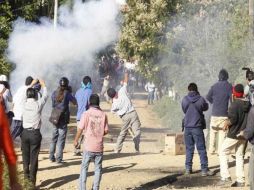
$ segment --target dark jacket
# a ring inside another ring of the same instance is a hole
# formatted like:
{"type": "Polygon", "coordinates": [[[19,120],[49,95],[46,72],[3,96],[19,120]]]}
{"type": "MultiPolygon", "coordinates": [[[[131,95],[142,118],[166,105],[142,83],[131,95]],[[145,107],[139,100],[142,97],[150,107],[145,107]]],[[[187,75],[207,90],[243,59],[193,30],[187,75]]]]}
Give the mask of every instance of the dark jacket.
{"type": "Polygon", "coordinates": [[[240,99],[236,99],[236,100],[232,102],[231,106],[229,107],[228,114],[228,118],[230,121],[231,125],[228,132],[227,137],[230,138],[237,139],[237,135],[243,130],[246,128],[247,118],[250,107],[250,102],[246,100],[240,99]]]}
{"type": "Polygon", "coordinates": [[[203,128],[202,116],[203,112],[204,111],[208,110],[208,104],[203,97],[200,96],[199,93],[195,92],[191,91],[193,92],[189,92],[189,94],[183,98],[182,103],[182,109],[185,115],[184,120],[184,127],[187,128],[194,128],[199,127],[203,128]]]}
{"type": "Polygon", "coordinates": [[[64,93],[64,97],[62,101],[63,102],[57,102],[57,100],[56,99],[59,92],[59,89],[58,89],[54,91],[51,97],[52,101],[52,108],[57,108],[63,110],[63,112],[59,120],[59,124],[62,125],[68,124],[70,119],[69,102],[75,102],[75,98],[69,91],[65,90],[64,93]]]}
{"type": "Polygon", "coordinates": [[[231,97],[232,91],[232,86],[228,81],[224,80],[223,81],[219,81],[212,86],[209,91],[206,97],[206,98],[209,102],[209,103],[213,104],[212,111],[212,116],[225,117],[227,116],[228,107],[229,101],[231,97]]]}
{"type": "Polygon", "coordinates": [[[253,146],[254,144],[254,106],[252,106],[248,114],[246,128],[244,130],[244,136],[246,140],[250,140],[249,141],[253,146]]]}

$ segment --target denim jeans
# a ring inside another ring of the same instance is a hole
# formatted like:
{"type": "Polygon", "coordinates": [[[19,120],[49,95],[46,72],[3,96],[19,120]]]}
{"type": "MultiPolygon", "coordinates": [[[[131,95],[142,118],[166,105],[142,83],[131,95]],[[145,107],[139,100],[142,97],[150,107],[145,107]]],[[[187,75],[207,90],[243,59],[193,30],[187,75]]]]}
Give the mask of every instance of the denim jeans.
{"type": "Polygon", "coordinates": [[[11,135],[14,141],[18,136],[20,136],[23,130],[23,122],[19,120],[14,120],[12,121],[11,130],[11,135]]]}
{"type": "Polygon", "coordinates": [[[200,158],[201,166],[201,170],[203,171],[207,171],[208,169],[208,160],[207,156],[205,140],[204,136],[203,129],[196,127],[198,128],[185,128],[184,137],[186,149],[186,163],[185,161],[186,170],[192,170],[193,158],[195,148],[195,144],[200,158]]]}
{"type": "Polygon", "coordinates": [[[94,161],[94,165],[95,170],[94,173],[94,177],[93,190],[99,190],[100,183],[102,174],[102,167],[103,153],[101,152],[94,152],[84,151],[81,167],[81,171],[79,181],[79,190],[86,190],[86,184],[88,168],[91,161],[94,161]]]}
{"type": "Polygon", "coordinates": [[[152,92],[148,92],[148,104],[153,104],[154,96],[154,91],[150,91],[152,92]]]}
{"type": "Polygon", "coordinates": [[[53,129],[52,138],[50,146],[50,152],[49,159],[53,161],[57,160],[55,161],[61,162],[63,159],[63,152],[65,145],[66,138],[67,132],[67,124],[63,124],[65,125],[54,126],[53,129]],[[55,158],[56,146],[57,144],[57,151],[56,156],[55,158]]]}
{"type": "Polygon", "coordinates": [[[249,161],[249,178],[250,186],[250,190],[254,190],[254,145],[251,145],[251,153],[249,161]]]}

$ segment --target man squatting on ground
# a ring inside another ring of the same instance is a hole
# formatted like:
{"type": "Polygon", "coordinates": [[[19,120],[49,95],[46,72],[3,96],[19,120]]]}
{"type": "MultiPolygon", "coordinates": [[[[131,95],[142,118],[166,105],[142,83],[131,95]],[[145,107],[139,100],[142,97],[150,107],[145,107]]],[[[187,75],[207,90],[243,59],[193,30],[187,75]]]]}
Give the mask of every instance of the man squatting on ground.
{"type": "Polygon", "coordinates": [[[194,83],[190,83],[188,87],[188,91],[189,91],[188,95],[183,98],[182,103],[182,109],[185,115],[183,121],[184,133],[184,137],[186,149],[186,160],[185,165],[186,169],[185,174],[192,174],[192,168],[195,144],[200,158],[201,166],[201,176],[208,176],[213,175],[213,172],[209,171],[208,166],[208,159],[207,155],[204,135],[203,130],[205,127],[205,120],[203,112],[208,110],[208,104],[203,97],[200,96],[197,85],[194,83]]]}
{"type": "MultiPolygon", "coordinates": [[[[81,115],[88,109],[89,105],[89,99],[92,93],[92,84],[91,79],[89,76],[85,76],[83,79],[82,83],[81,81],[81,86],[76,93],[75,96],[77,103],[77,108],[78,106],[77,113],[77,119],[76,117],[77,123],[77,127],[79,126],[80,118],[81,120],[81,115]]],[[[74,154],[76,156],[82,155],[81,154],[80,150],[81,148],[81,144],[83,140],[84,136],[82,135],[80,139],[79,144],[75,147],[74,154]]]]}
{"type": "Polygon", "coordinates": [[[78,130],[75,138],[74,145],[75,147],[79,145],[78,140],[82,133],[84,134],[84,152],[82,161],[81,170],[79,181],[79,190],[86,190],[86,184],[88,168],[91,161],[94,161],[95,165],[95,176],[93,186],[93,190],[99,190],[99,187],[102,174],[103,147],[103,136],[108,133],[108,122],[106,114],[100,109],[99,104],[100,102],[98,94],[92,94],[89,101],[90,103],[88,110],[82,114],[81,119],[78,126],[78,130]]]}
{"type": "Polygon", "coordinates": [[[37,91],[33,88],[28,88],[26,92],[27,99],[24,105],[23,114],[23,130],[21,134],[21,139],[22,155],[24,175],[25,177],[26,178],[32,182],[35,187],[36,182],[36,178],[38,167],[38,158],[40,150],[41,143],[42,137],[40,132],[41,124],[41,118],[42,110],[46,102],[48,96],[47,95],[47,90],[44,81],[40,80],[39,81],[41,86],[43,90],[43,92],[42,97],[37,100],[37,91]]]}
{"type": "Polygon", "coordinates": [[[117,114],[122,119],[123,123],[120,134],[119,135],[117,140],[115,152],[120,153],[122,149],[123,145],[123,143],[128,132],[128,129],[132,129],[133,133],[134,133],[133,138],[134,143],[135,147],[135,150],[138,154],[139,150],[140,138],[141,134],[141,130],[140,128],[141,124],[138,116],[136,110],[135,110],[129,97],[128,98],[127,87],[128,77],[128,73],[125,73],[123,86],[122,86],[117,93],[115,89],[109,88],[107,92],[108,96],[113,99],[113,101],[111,110],[112,112],[117,114]]]}
{"type": "Polygon", "coordinates": [[[17,160],[17,159],[14,148],[9,128],[9,122],[2,103],[0,103],[0,151],[0,190],[3,190],[3,182],[2,177],[3,171],[2,154],[5,156],[5,160],[8,166],[9,176],[9,186],[10,190],[20,190],[22,189],[19,183],[18,184],[16,164],[17,160]]]}
{"type": "Polygon", "coordinates": [[[218,185],[227,185],[231,183],[231,179],[228,168],[228,156],[231,150],[235,150],[236,158],[236,178],[237,176],[236,182],[231,185],[233,187],[245,187],[244,168],[244,148],[247,141],[239,136],[241,131],[243,131],[246,127],[247,117],[250,107],[250,102],[243,97],[244,93],[244,88],[242,84],[237,84],[233,89],[233,97],[234,99],[228,111],[228,119],[224,126],[223,130],[227,131],[227,136],[221,145],[221,149],[219,154],[220,160],[220,168],[221,180],[218,185]]]}
{"type": "Polygon", "coordinates": [[[220,148],[222,143],[226,136],[226,132],[222,130],[225,123],[227,119],[229,102],[231,98],[232,90],[232,85],[227,81],[229,76],[228,77],[228,73],[225,69],[221,69],[223,70],[220,70],[218,78],[219,78],[219,81],[214,84],[210,89],[206,97],[209,103],[213,104],[212,110],[212,114],[210,124],[210,133],[209,152],[210,154],[219,153],[220,148]],[[218,146],[216,151],[216,144],[218,138],[218,146]]]}

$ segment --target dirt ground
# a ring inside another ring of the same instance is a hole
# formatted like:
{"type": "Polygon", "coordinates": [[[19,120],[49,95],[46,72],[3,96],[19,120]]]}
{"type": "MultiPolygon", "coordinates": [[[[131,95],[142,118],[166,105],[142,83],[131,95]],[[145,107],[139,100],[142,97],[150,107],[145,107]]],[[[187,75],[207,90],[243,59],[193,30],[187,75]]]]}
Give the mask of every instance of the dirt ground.
{"type": "MultiPolygon", "coordinates": [[[[170,130],[162,127],[158,118],[152,110],[152,106],[148,106],[146,100],[136,99],[133,102],[139,115],[142,125],[141,154],[134,154],[134,147],[130,134],[127,138],[121,154],[114,154],[113,150],[115,142],[121,126],[121,120],[116,116],[110,113],[110,105],[103,102],[100,106],[106,111],[109,118],[110,134],[105,137],[105,151],[103,165],[103,174],[101,184],[101,190],[150,190],[154,189],[158,190],[171,189],[185,189],[189,188],[206,190],[211,189],[221,189],[215,186],[219,179],[219,166],[217,155],[209,156],[209,167],[217,173],[212,177],[201,177],[199,169],[199,159],[196,153],[194,157],[194,168],[195,173],[189,176],[183,175],[185,155],[174,156],[164,153],[164,137],[166,133],[170,133],[170,130]]],[[[69,125],[68,139],[67,144],[65,149],[64,158],[65,163],[60,165],[55,163],[51,163],[48,159],[48,148],[44,145],[39,157],[39,167],[37,179],[37,186],[42,189],[75,190],[77,187],[82,156],[73,156],[73,146],[72,144],[75,132],[75,122],[69,125]]],[[[91,190],[93,178],[93,164],[91,164],[89,170],[87,185],[87,189],[91,190]]],[[[230,168],[231,174],[234,174],[235,168],[235,161],[230,157],[230,168]]],[[[248,161],[246,158],[245,171],[247,177],[248,169],[248,161]]],[[[22,163],[20,150],[18,153],[20,162],[20,168],[22,163]]],[[[248,186],[244,188],[237,188],[242,190],[249,189],[248,186]]],[[[232,175],[234,181],[236,176],[232,175]]],[[[229,187],[225,189],[233,189],[229,187]]]]}

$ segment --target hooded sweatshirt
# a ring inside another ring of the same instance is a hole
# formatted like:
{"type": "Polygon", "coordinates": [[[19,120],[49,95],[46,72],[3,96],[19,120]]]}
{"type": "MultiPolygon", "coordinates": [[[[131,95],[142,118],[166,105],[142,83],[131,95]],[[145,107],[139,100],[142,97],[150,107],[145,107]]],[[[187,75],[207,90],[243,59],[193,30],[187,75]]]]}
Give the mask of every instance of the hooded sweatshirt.
{"type": "Polygon", "coordinates": [[[250,106],[250,102],[244,99],[236,99],[231,105],[229,108],[228,113],[228,118],[230,121],[231,125],[227,134],[227,137],[230,138],[234,139],[238,139],[237,136],[240,132],[246,128],[247,120],[248,113],[251,105],[250,106]]]}
{"type": "Polygon", "coordinates": [[[208,104],[203,97],[200,96],[198,92],[196,92],[192,91],[188,93],[188,95],[183,98],[182,103],[182,109],[185,115],[184,120],[184,127],[186,128],[190,128],[203,127],[202,124],[202,115],[204,111],[208,110],[208,104]]]}
{"type": "Polygon", "coordinates": [[[228,113],[227,114],[228,109],[229,101],[231,97],[232,91],[232,86],[228,81],[224,80],[220,80],[212,86],[209,91],[206,97],[209,102],[209,103],[213,104],[212,111],[212,116],[221,117],[227,117],[228,113]]]}

